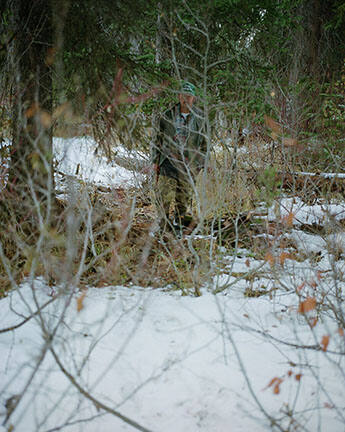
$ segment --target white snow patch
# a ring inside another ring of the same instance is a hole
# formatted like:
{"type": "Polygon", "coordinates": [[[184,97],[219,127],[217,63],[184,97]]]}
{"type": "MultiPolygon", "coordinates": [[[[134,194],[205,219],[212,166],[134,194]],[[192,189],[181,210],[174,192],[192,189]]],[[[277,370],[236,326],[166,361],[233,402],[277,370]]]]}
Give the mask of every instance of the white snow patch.
{"type": "MultiPolygon", "coordinates": [[[[143,175],[137,173],[124,168],[109,160],[104,156],[96,155],[95,152],[97,145],[93,138],[86,136],[82,137],[64,138],[53,137],[53,149],[55,161],[55,179],[58,190],[64,190],[60,173],[76,178],[95,185],[107,187],[124,187],[137,185],[143,181],[143,175]]],[[[142,162],[146,161],[145,155],[136,151],[130,151],[119,145],[116,150],[116,154],[124,158],[133,158],[142,162]]],[[[8,176],[9,158],[1,162],[3,162],[0,168],[0,188],[6,184],[8,176]]],[[[10,145],[10,140],[6,140],[0,145],[5,146],[10,145]]]]}
{"type": "MultiPolygon", "coordinates": [[[[298,330],[298,343],[310,344],[315,342],[307,326],[300,327],[296,315],[287,312],[297,310],[296,298],[291,295],[276,295],[272,300],[268,298],[250,299],[244,298],[239,289],[215,296],[205,291],[200,298],[186,297],[151,289],[113,287],[104,289],[89,288],[83,303],[83,308],[78,314],[76,305],[78,294],[62,295],[42,311],[41,319],[36,316],[14,332],[0,333],[0,387],[2,404],[9,397],[22,391],[46,345],[40,319],[51,333],[57,327],[52,346],[66,370],[74,376],[80,385],[103,403],[129,417],[152,431],[205,431],[233,432],[270,431],[270,425],[254,401],[252,391],[269,415],[279,415],[286,404],[293,405],[297,416],[304,410],[315,410],[327,400],[323,394],[316,395],[318,385],[310,370],[302,366],[308,363],[318,365],[317,373],[324,387],[332,396],[335,404],[342,405],[345,395],[342,372],[320,351],[297,351],[292,347],[271,343],[268,334],[286,342],[295,342],[298,330]],[[273,377],[283,377],[280,394],[275,395],[267,385],[273,377]],[[294,379],[296,373],[303,373],[301,381],[294,379]],[[288,365],[290,360],[298,366],[288,365]],[[294,374],[288,378],[289,369],[294,374]]],[[[82,396],[63,374],[52,355],[48,352],[22,400],[10,419],[16,431],[44,431],[91,417],[91,421],[66,427],[61,430],[91,432],[98,430],[105,432],[135,430],[115,417],[98,411],[92,403],[82,396]]],[[[32,310],[36,310],[34,294],[39,305],[47,301],[49,290],[38,280],[31,285],[27,283],[0,302],[0,316],[7,327],[17,323],[32,310]]],[[[332,431],[341,431],[341,415],[335,410],[320,410],[317,415],[306,417],[300,414],[308,430],[317,430],[318,424],[332,431]]],[[[325,329],[315,327],[316,337],[319,341],[325,329]]]]}
{"type": "MultiPolygon", "coordinates": [[[[90,137],[76,137],[68,139],[58,138],[53,138],[54,155],[57,162],[57,170],[67,175],[76,176],[85,181],[99,185],[111,187],[118,186],[134,185],[140,176],[136,180],[136,175],[132,172],[122,167],[109,163],[106,157],[95,154],[96,144],[94,140],[90,137]]],[[[124,155],[126,154],[125,149],[119,148],[119,152],[124,155]]]]}
{"type": "Polygon", "coordinates": [[[276,202],[269,208],[268,215],[268,220],[273,221],[280,220],[287,217],[292,213],[294,217],[293,220],[293,225],[300,226],[298,225],[306,224],[313,225],[311,224],[323,225],[345,219],[345,203],[339,204],[333,204],[329,203],[309,205],[305,204],[299,197],[294,197],[292,198],[283,198],[276,202]]]}

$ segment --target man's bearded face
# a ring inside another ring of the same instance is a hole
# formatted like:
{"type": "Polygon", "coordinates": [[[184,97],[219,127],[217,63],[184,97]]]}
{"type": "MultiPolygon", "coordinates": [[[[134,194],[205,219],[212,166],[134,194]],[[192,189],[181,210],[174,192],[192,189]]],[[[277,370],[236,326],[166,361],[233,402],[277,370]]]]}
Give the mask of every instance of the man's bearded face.
{"type": "Polygon", "coordinates": [[[192,95],[187,93],[185,94],[181,93],[183,94],[179,94],[179,100],[181,105],[186,107],[190,108],[192,107],[195,100],[195,96],[192,95]]]}

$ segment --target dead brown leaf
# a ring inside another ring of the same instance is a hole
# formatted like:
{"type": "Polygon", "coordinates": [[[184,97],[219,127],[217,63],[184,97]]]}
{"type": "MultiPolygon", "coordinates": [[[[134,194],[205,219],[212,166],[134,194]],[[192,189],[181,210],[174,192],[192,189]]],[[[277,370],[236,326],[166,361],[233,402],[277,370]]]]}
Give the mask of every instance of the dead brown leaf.
{"type": "Polygon", "coordinates": [[[86,295],[86,291],[85,289],[77,299],[77,312],[79,312],[84,308],[84,304],[83,303],[86,295]]]}
{"type": "Polygon", "coordinates": [[[275,134],[281,134],[282,132],[282,128],[280,124],[272,118],[266,115],[265,114],[264,119],[265,123],[268,128],[272,130],[275,134]]]}
{"type": "Polygon", "coordinates": [[[280,386],[281,382],[279,382],[275,384],[273,388],[273,393],[275,394],[279,394],[280,392],[280,386]]]}
{"type": "Polygon", "coordinates": [[[322,338],[321,342],[322,350],[325,352],[326,351],[329,344],[329,343],[330,338],[329,335],[324,335],[322,338]]]}
{"type": "Polygon", "coordinates": [[[264,259],[265,259],[265,261],[269,263],[272,268],[275,264],[275,257],[269,252],[267,252],[264,259]]]}
{"type": "Polygon", "coordinates": [[[281,266],[283,266],[285,262],[286,259],[290,259],[294,257],[289,253],[285,252],[282,252],[279,257],[279,262],[281,266]]]}
{"type": "Polygon", "coordinates": [[[34,116],[37,112],[39,108],[38,104],[35,102],[26,110],[25,114],[26,118],[30,118],[34,116]]]}
{"type": "Polygon", "coordinates": [[[293,226],[293,222],[295,215],[294,213],[290,211],[287,215],[282,218],[282,223],[286,225],[287,227],[291,227],[293,226]]]}
{"type": "Polygon", "coordinates": [[[51,127],[52,123],[52,117],[49,113],[45,111],[41,111],[40,114],[40,121],[43,127],[47,129],[51,127]]]}
{"type": "Polygon", "coordinates": [[[273,393],[275,394],[279,394],[280,392],[280,385],[283,381],[283,379],[278,377],[273,377],[275,378],[272,378],[268,385],[263,389],[265,390],[273,386],[273,393]]]}
{"type": "Polygon", "coordinates": [[[299,304],[298,312],[302,314],[303,314],[312,310],[315,309],[317,303],[315,298],[313,297],[308,297],[307,299],[299,304]]]}

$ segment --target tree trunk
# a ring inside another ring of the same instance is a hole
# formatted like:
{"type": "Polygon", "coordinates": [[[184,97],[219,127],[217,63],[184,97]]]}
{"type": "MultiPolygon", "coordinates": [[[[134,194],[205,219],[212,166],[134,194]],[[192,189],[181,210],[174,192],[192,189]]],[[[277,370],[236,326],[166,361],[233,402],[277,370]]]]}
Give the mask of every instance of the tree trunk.
{"type": "Polygon", "coordinates": [[[41,220],[48,225],[54,198],[54,185],[52,135],[52,75],[51,68],[53,61],[51,0],[13,0],[13,15],[15,36],[12,47],[13,87],[13,133],[8,188],[12,198],[16,198],[16,210],[23,216],[41,220]]]}
{"type": "Polygon", "coordinates": [[[296,14],[301,19],[300,26],[295,29],[293,40],[293,58],[290,70],[289,83],[291,89],[290,98],[290,108],[289,125],[291,129],[290,133],[297,138],[300,131],[307,128],[308,124],[309,114],[315,111],[317,107],[313,104],[318,104],[320,100],[316,97],[315,90],[315,86],[310,92],[308,87],[303,89],[299,84],[305,80],[313,81],[315,83],[320,83],[320,60],[320,41],[322,34],[322,21],[320,0],[302,1],[297,9],[296,14]]]}

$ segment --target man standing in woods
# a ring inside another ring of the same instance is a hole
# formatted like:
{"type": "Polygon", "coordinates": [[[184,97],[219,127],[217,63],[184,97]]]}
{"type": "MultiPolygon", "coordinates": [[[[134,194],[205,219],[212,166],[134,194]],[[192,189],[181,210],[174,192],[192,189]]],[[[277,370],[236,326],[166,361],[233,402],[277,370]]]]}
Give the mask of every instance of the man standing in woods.
{"type": "Polygon", "coordinates": [[[196,87],[189,82],[183,82],[179,96],[179,103],[174,106],[163,114],[160,119],[156,143],[153,149],[153,161],[156,174],[156,184],[155,191],[156,205],[161,230],[173,229],[174,224],[181,228],[190,224],[192,218],[187,216],[187,207],[191,200],[191,193],[195,185],[196,177],[204,165],[207,147],[205,139],[202,114],[194,106],[196,95],[196,87]],[[174,216],[170,219],[170,208],[174,201],[174,216]]]}

